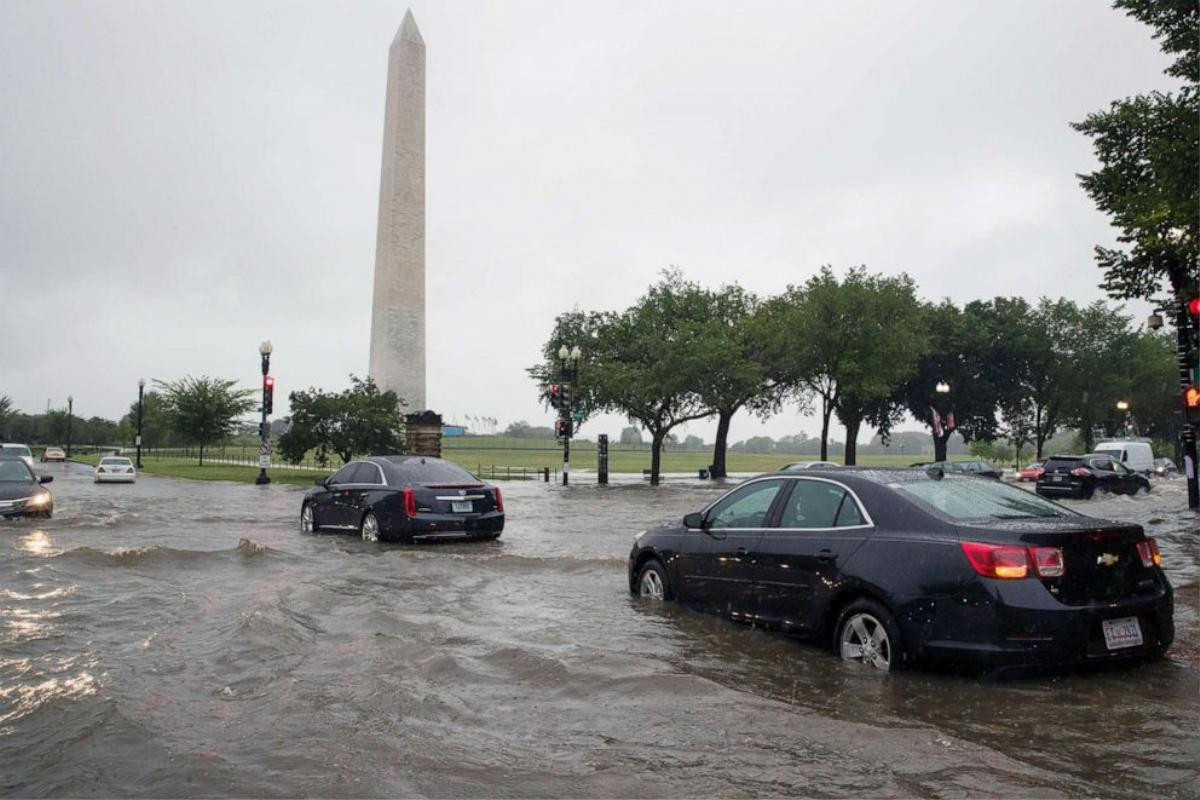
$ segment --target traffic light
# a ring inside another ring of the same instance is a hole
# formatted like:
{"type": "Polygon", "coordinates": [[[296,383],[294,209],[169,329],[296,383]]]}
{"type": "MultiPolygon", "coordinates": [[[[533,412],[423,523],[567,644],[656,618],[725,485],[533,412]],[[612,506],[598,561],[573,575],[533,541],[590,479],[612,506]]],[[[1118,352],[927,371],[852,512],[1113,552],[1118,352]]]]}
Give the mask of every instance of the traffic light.
{"type": "Polygon", "coordinates": [[[558,383],[549,385],[548,395],[550,406],[558,410],[562,405],[561,400],[561,387],[558,383]]]}
{"type": "Polygon", "coordinates": [[[556,422],[555,431],[558,438],[570,438],[573,434],[573,422],[569,419],[561,419],[556,422]]]}
{"type": "Polygon", "coordinates": [[[562,385],[560,391],[561,403],[560,408],[569,409],[571,404],[571,384],[567,383],[562,385]]]}
{"type": "Polygon", "coordinates": [[[1184,391],[1185,418],[1188,423],[1200,423],[1200,386],[1194,384],[1187,387],[1184,391]]]}
{"type": "Polygon", "coordinates": [[[1200,316],[1200,296],[1193,298],[1187,303],[1187,308],[1189,313],[1194,316],[1200,316]]]}
{"type": "Polygon", "coordinates": [[[273,410],[273,393],[275,382],[274,376],[265,375],[263,379],[263,405],[264,413],[270,415],[273,410]]]}

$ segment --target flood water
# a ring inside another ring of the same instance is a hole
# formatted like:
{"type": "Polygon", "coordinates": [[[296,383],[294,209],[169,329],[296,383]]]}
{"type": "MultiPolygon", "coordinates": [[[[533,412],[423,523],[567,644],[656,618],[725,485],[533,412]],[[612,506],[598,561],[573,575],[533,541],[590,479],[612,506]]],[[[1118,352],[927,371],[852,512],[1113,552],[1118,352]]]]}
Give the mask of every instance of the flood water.
{"type": "Polygon", "coordinates": [[[1152,496],[1104,498],[1077,504],[1095,515],[1139,521],[1158,539],[1177,597],[1177,642],[1167,659],[1128,671],[1004,682],[918,673],[883,674],[838,660],[826,649],[629,595],[624,571],[633,533],[702,506],[725,488],[688,480],[659,487],[504,484],[509,524],[495,543],[418,546],[367,543],[345,534],[302,535],[297,526],[301,488],[184,481],[143,476],[135,486],[95,486],[82,465],[38,465],[55,476],[56,517],[49,521],[0,522],[0,794],[11,796],[778,796],[1196,797],[1200,774],[1200,566],[1196,516],[1184,510],[1183,481],[1159,481],[1152,496]]]}

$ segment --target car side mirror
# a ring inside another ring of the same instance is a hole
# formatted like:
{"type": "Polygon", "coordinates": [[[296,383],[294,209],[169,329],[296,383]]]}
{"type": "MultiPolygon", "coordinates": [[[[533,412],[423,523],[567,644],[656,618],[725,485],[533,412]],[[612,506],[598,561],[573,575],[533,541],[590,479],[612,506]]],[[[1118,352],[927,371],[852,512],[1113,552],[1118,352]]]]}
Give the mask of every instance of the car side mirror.
{"type": "Polygon", "coordinates": [[[44,484],[49,483],[53,481],[53,475],[40,475],[38,480],[40,484],[44,484]]]}
{"type": "Polygon", "coordinates": [[[686,515],[683,519],[684,526],[689,529],[704,529],[707,527],[703,516],[700,512],[694,512],[686,515]]]}

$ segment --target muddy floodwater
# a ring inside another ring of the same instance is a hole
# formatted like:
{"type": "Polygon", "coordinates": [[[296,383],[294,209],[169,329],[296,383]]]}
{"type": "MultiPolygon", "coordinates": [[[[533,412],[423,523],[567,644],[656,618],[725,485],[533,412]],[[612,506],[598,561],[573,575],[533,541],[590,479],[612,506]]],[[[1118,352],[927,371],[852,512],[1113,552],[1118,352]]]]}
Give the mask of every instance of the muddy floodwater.
{"type": "Polygon", "coordinates": [[[38,465],[55,477],[56,517],[49,521],[0,522],[0,796],[778,796],[1197,797],[1200,783],[1200,572],[1196,515],[1184,511],[1183,481],[1156,481],[1154,494],[1074,503],[1095,515],[1141,522],[1158,539],[1177,596],[1177,642],[1167,659],[1127,671],[1005,682],[918,673],[879,674],[813,645],[628,595],[625,572],[632,535],[651,524],[700,508],[725,488],[686,480],[653,489],[640,484],[560,487],[531,482],[504,484],[508,524],[498,543],[421,546],[369,544],[342,533],[301,534],[297,527],[301,487],[237,485],[142,477],[135,486],[92,485],[89,469],[78,465],[38,465]]]}

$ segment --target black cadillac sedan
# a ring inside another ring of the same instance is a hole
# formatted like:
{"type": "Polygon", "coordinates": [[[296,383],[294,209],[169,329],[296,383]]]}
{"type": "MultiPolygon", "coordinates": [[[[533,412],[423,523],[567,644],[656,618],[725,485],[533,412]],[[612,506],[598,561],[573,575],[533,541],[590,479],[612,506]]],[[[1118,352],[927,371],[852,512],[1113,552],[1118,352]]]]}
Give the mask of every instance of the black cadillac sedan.
{"type": "Polygon", "coordinates": [[[889,670],[916,664],[987,670],[1029,666],[1068,666],[1144,659],[1161,655],[1173,641],[1173,596],[1156,545],[1139,526],[1087,517],[1026,491],[992,480],[930,470],[843,469],[818,475],[781,473],[751,479],[681,522],[637,535],[628,564],[629,589],[641,597],[668,599],[829,643],[841,657],[889,670]]]}
{"type": "Polygon", "coordinates": [[[454,463],[431,457],[407,456],[383,456],[350,462],[332,476],[316,480],[316,487],[306,492],[301,509],[301,529],[307,533],[327,529],[356,531],[367,541],[389,540],[418,541],[473,538],[496,539],[504,528],[504,508],[500,488],[487,484],[454,463]]]}
{"type": "Polygon", "coordinates": [[[53,495],[42,485],[53,481],[53,476],[35,474],[23,458],[5,455],[0,457],[0,518],[29,517],[51,517],[53,512],[53,495]]]}

